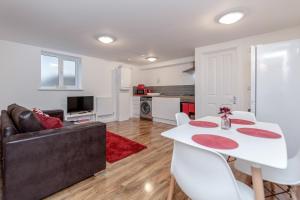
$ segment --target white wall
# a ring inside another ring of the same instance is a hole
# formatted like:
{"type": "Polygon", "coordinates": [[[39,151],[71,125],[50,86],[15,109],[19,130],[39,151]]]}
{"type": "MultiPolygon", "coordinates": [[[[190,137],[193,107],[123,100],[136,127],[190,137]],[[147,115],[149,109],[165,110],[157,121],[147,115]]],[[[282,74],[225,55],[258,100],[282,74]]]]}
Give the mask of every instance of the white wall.
{"type": "Polygon", "coordinates": [[[162,62],[140,67],[140,69],[136,74],[138,73],[138,77],[134,78],[137,83],[141,83],[150,86],[159,86],[182,85],[193,85],[194,83],[194,79],[193,74],[183,73],[184,70],[192,68],[194,64],[193,63],[194,58],[192,57],[189,57],[185,58],[181,58],[179,59],[162,62]]]}
{"type": "Polygon", "coordinates": [[[73,95],[83,95],[104,96],[109,97],[113,96],[113,85],[115,81],[113,78],[113,71],[120,65],[127,66],[135,69],[135,67],[120,63],[85,56],[77,55],[69,53],[50,50],[39,47],[32,46],[0,40],[0,89],[1,93],[0,104],[0,109],[6,109],[8,104],[15,103],[31,108],[35,107],[43,109],[62,109],[66,110],[66,97],[73,95]],[[81,57],[82,59],[82,83],[83,91],[40,91],[40,58],[41,50],[43,50],[81,57]]]}
{"type": "Polygon", "coordinates": [[[249,37],[227,42],[206,46],[195,48],[195,64],[196,68],[195,79],[195,89],[196,111],[196,117],[199,117],[201,112],[200,107],[201,90],[200,85],[201,85],[200,72],[201,62],[200,58],[203,53],[214,52],[230,48],[237,48],[238,54],[238,65],[241,67],[240,88],[241,97],[240,98],[242,106],[241,109],[246,111],[250,106],[250,84],[251,78],[250,74],[251,66],[251,54],[250,49],[251,45],[263,44],[300,38],[300,26],[292,28],[275,32],[249,37]]]}

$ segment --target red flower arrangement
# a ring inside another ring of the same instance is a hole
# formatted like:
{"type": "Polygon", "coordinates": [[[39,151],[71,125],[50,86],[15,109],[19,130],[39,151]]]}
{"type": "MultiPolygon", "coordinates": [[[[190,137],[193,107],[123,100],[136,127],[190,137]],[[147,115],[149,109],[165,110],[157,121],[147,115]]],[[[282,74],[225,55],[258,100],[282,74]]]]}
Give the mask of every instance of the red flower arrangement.
{"type": "Polygon", "coordinates": [[[232,115],[231,110],[230,108],[226,107],[221,107],[219,113],[220,115],[221,113],[221,118],[226,118],[224,119],[228,118],[228,115],[232,115]]]}

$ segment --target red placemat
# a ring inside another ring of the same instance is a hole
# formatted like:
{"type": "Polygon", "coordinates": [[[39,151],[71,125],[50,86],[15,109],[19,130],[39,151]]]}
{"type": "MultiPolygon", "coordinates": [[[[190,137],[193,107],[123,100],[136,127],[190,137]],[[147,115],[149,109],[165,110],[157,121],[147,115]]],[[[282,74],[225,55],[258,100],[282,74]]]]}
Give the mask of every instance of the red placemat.
{"type": "Polygon", "coordinates": [[[215,135],[207,134],[198,134],[192,136],[192,140],[197,143],[211,148],[220,149],[234,149],[238,147],[239,146],[238,143],[231,139],[224,137],[215,135]]]}
{"type": "Polygon", "coordinates": [[[248,125],[254,125],[255,123],[256,122],[248,121],[250,120],[236,119],[230,119],[232,124],[248,125]]]}
{"type": "Polygon", "coordinates": [[[277,133],[274,132],[261,129],[253,128],[238,128],[237,131],[243,134],[245,134],[251,136],[265,138],[269,138],[274,139],[281,138],[281,135],[277,133]]]}
{"type": "Polygon", "coordinates": [[[189,123],[190,125],[204,128],[214,128],[218,127],[218,124],[214,123],[215,122],[201,121],[190,121],[189,123]]]}

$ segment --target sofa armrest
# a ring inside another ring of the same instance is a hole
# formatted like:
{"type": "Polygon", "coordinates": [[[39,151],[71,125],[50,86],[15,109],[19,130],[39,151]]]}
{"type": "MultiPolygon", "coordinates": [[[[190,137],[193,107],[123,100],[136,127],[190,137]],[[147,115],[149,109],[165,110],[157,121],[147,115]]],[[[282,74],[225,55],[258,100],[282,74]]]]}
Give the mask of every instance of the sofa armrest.
{"type": "Polygon", "coordinates": [[[5,199],[40,199],[80,181],[106,168],[106,125],[98,122],[81,125],[73,125],[62,128],[45,130],[29,133],[15,135],[5,138],[3,142],[4,156],[4,187],[3,185],[5,199]]]}
{"type": "Polygon", "coordinates": [[[43,110],[44,113],[47,114],[52,117],[56,117],[60,119],[62,121],[64,121],[64,111],[59,109],[55,110],[43,110]]]}

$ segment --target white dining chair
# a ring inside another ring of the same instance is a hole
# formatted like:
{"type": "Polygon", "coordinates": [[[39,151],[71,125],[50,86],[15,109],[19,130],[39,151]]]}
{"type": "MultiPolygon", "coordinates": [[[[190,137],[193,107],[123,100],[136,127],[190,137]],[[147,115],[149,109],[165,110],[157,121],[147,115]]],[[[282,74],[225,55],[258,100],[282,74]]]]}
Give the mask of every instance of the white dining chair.
{"type": "Polygon", "coordinates": [[[254,200],[254,191],[248,186],[240,182],[235,179],[229,166],[221,154],[210,150],[206,150],[198,148],[176,141],[174,143],[173,155],[171,165],[171,179],[168,197],[168,200],[173,198],[174,187],[176,182],[182,190],[190,199],[195,200],[254,200]]]}
{"type": "MultiPolygon", "coordinates": [[[[248,120],[254,122],[256,122],[256,118],[254,114],[250,112],[242,111],[232,111],[232,116],[231,114],[230,118],[235,119],[239,119],[248,120]]],[[[236,159],[234,158],[233,160],[232,157],[228,156],[227,158],[227,162],[235,161],[236,159]]]]}
{"type": "MultiPolygon", "coordinates": [[[[188,123],[192,120],[189,117],[186,113],[180,112],[181,113],[176,113],[175,115],[177,126],[183,125],[188,123]]],[[[226,162],[230,162],[230,157],[225,155],[222,156],[228,161],[226,162]]]]}
{"type": "MultiPolygon", "coordinates": [[[[291,195],[293,200],[297,199],[296,191],[296,187],[300,185],[300,149],[299,149],[296,155],[291,158],[288,159],[287,169],[278,169],[270,167],[264,166],[261,167],[263,180],[278,184],[283,185],[291,186],[291,190],[289,191],[291,195]]],[[[251,175],[251,166],[249,162],[241,160],[238,159],[235,163],[234,166],[237,170],[242,172],[248,175],[251,175]]]]}
{"type": "Polygon", "coordinates": [[[230,117],[230,118],[234,118],[248,120],[254,122],[256,122],[256,118],[254,114],[254,113],[243,111],[233,111],[231,116],[230,117]]]}
{"type": "Polygon", "coordinates": [[[175,115],[177,126],[178,126],[189,123],[190,119],[188,115],[186,113],[180,112],[181,113],[176,113],[175,115]]]}

